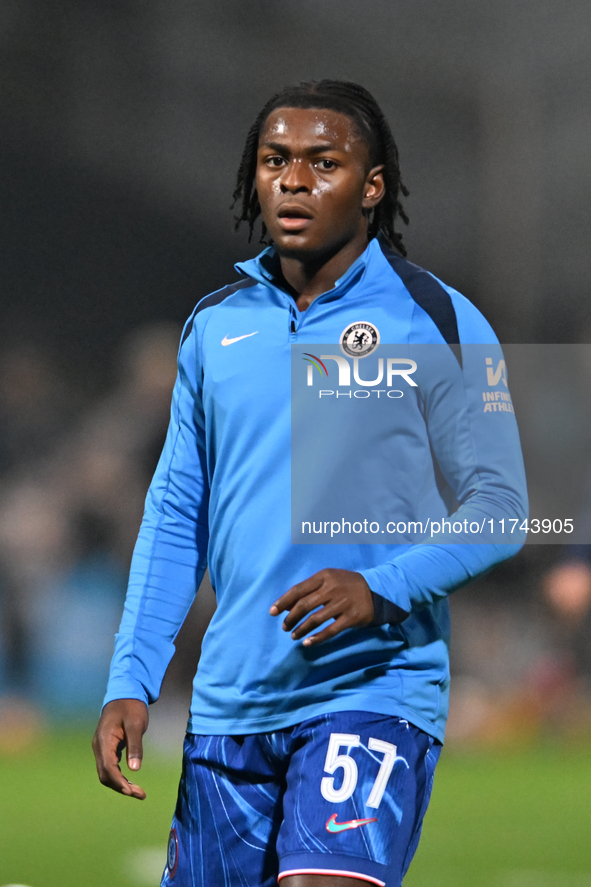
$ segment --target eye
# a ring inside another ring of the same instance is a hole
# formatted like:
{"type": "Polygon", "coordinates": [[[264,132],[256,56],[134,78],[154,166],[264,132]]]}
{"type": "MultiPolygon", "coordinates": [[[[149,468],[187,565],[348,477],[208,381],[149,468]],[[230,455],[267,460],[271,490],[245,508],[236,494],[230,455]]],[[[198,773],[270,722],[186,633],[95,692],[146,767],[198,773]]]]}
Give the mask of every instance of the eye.
{"type": "Polygon", "coordinates": [[[328,171],[334,169],[338,165],[334,161],[327,158],[320,158],[317,162],[317,166],[323,171],[328,171]]]}
{"type": "Polygon", "coordinates": [[[273,168],[279,168],[285,164],[285,159],[278,155],[273,155],[264,159],[264,164],[273,168]]]}

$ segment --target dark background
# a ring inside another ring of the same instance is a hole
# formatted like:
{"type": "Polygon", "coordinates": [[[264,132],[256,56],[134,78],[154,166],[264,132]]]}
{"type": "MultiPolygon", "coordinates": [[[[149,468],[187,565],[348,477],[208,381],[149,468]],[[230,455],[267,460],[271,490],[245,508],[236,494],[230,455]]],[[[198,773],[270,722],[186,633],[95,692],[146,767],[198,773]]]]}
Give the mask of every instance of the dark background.
{"type": "Polygon", "coordinates": [[[409,256],[470,296],[493,323],[503,342],[581,341],[591,319],[588,305],[591,198],[589,88],[591,79],[590,16],[588,0],[469,4],[464,0],[397,2],[339,0],[202,4],[186,1],[3,0],[0,10],[1,83],[0,328],[2,339],[31,339],[52,346],[66,367],[94,385],[107,378],[108,356],[126,331],[142,322],[164,318],[182,322],[200,296],[234,278],[233,262],[257,251],[232,232],[231,193],[246,130],[268,96],[287,83],[326,76],[357,80],[374,92],[389,117],[400,149],[403,175],[412,195],[405,203],[412,222],[407,235],[409,256]]]}

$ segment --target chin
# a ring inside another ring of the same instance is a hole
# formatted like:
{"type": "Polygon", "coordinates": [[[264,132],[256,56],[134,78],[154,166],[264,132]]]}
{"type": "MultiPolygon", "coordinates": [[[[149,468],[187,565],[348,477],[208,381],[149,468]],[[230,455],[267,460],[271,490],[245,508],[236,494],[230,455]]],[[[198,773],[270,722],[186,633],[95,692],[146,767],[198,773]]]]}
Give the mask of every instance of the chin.
{"type": "Polygon", "coordinates": [[[310,264],[323,264],[327,262],[347,244],[348,240],[340,241],[334,241],[320,244],[303,241],[299,243],[294,242],[295,238],[289,238],[290,242],[274,242],[275,249],[281,258],[292,259],[303,261],[310,264]]]}
{"type": "Polygon", "coordinates": [[[273,242],[278,255],[284,258],[301,258],[314,256],[316,253],[304,245],[295,244],[285,245],[275,242],[273,242]]]}
{"type": "Polygon", "coordinates": [[[292,235],[287,237],[283,236],[278,237],[277,239],[273,238],[273,243],[279,255],[286,258],[298,258],[306,256],[315,256],[319,251],[314,246],[307,243],[305,239],[298,239],[297,236],[292,235]]]}

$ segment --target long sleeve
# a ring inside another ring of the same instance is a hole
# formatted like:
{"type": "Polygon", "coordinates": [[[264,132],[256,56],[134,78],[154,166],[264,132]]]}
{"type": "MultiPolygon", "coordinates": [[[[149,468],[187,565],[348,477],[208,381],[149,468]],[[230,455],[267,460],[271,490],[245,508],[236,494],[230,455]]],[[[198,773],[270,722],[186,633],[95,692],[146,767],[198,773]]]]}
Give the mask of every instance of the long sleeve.
{"type": "Polygon", "coordinates": [[[209,490],[206,471],[205,440],[199,360],[197,352],[196,335],[191,319],[186,329],[190,331],[179,351],[179,370],[173,393],[170,424],[163,451],[147,496],[145,511],[133,557],[124,612],[115,645],[105,703],[118,698],[134,698],[149,702],[157,700],[165,672],[174,652],[174,640],[193,601],[206,567],[208,539],[208,513],[209,490]]]}
{"type": "Polygon", "coordinates": [[[424,414],[434,459],[458,505],[446,522],[431,520],[425,539],[389,562],[361,571],[372,590],[407,613],[433,603],[518,551],[526,536],[520,528],[528,513],[526,484],[518,432],[505,376],[486,373],[490,366],[504,366],[500,345],[463,345],[460,362],[448,346],[424,346],[420,355],[414,355],[423,371],[421,390],[424,414]],[[461,532],[450,532],[454,524],[463,528],[461,532]]]}

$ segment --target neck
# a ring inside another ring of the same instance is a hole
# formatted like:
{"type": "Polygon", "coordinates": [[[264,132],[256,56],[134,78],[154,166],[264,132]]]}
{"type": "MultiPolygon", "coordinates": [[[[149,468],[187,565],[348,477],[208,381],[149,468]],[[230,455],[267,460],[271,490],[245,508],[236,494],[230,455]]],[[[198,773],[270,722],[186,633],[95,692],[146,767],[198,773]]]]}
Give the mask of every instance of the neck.
{"type": "Polygon", "coordinates": [[[368,243],[366,231],[363,236],[355,238],[330,256],[300,258],[293,255],[280,255],[281,271],[287,283],[294,292],[297,306],[300,311],[305,311],[316,297],[333,288],[336,282],[366,249],[368,243]]]}

